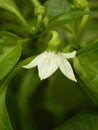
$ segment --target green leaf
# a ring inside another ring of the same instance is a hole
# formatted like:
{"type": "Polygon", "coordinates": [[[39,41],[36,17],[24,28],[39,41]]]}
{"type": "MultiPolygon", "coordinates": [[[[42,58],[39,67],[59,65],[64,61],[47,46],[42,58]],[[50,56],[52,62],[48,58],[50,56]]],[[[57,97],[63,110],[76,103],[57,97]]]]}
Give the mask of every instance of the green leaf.
{"type": "Polygon", "coordinates": [[[53,130],[97,130],[98,128],[98,113],[92,112],[83,112],[79,114],[78,114],[70,119],[60,127],[59,127],[53,130]]]}
{"type": "Polygon", "coordinates": [[[15,14],[26,27],[27,25],[27,24],[25,20],[21,14],[20,13],[14,1],[15,0],[0,0],[0,7],[9,11],[15,14]]]}
{"type": "Polygon", "coordinates": [[[15,35],[8,32],[0,32],[0,80],[6,76],[12,69],[19,59],[21,55],[21,47],[19,43],[17,42],[21,39],[15,35]]]}
{"type": "Polygon", "coordinates": [[[94,41],[94,42],[90,44],[86,47],[78,51],[77,54],[76,58],[74,58],[74,67],[76,71],[76,72],[82,81],[83,81],[87,88],[87,90],[86,88],[87,93],[91,94],[89,96],[93,98],[93,99],[96,103],[98,106],[98,41],[94,41]]]}
{"type": "MultiPolygon", "coordinates": [[[[13,130],[13,129],[10,122],[8,114],[6,108],[5,101],[6,89],[6,85],[5,87],[2,92],[1,90],[0,93],[0,130],[13,130]]],[[[1,86],[0,85],[0,87],[1,87],[1,86]]]]}
{"type": "Polygon", "coordinates": [[[66,0],[49,0],[47,1],[46,1],[45,5],[46,13],[49,17],[53,17],[60,14],[64,13],[70,9],[69,2],[66,0]]]}
{"type": "Polygon", "coordinates": [[[63,119],[67,119],[70,112],[71,113],[75,113],[75,112],[80,110],[80,108],[83,109],[87,107],[89,105],[90,107],[90,103],[92,105],[90,101],[86,95],[84,94],[76,83],[72,82],[68,79],[62,74],[60,73],[62,72],[58,71],[50,78],[49,77],[48,83],[49,81],[49,85],[46,89],[45,98],[45,103],[46,109],[47,109],[52,113],[56,116],[56,121],[59,122],[63,119]],[[80,103],[81,101],[81,105],[80,103]]]}
{"type": "Polygon", "coordinates": [[[89,13],[91,12],[87,11],[68,11],[66,14],[66,12],[62,14],[56,16],[50,19],[49,24],[49,28],[53,27],[51,28],[55,27],[59,27],[65,25],[67,23],[72,22],[70,21],[75,20],[83,16],[84,15],[88,14],[89,13]]]}

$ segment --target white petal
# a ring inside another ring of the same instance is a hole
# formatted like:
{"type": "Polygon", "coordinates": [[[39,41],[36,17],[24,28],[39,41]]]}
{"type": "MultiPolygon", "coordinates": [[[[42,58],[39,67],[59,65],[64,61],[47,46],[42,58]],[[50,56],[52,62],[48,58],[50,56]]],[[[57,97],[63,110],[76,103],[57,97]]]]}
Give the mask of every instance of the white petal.
{"type": "Polygon", "coordinates": [[[41,62],[38,63],[38,65],[39,75],[41,80],[45,79],[49,77],[57,70],[58,66],[58,61],[59,63],[58,59],[58,55],[52,52],[47,52],[46,56],[43,58],[42,58],[41,62]]]}
{"type": "Polygon", "coordinates": [[[73,70],[70,64],[66,59],[67,58],[65,58],[61,55],[60,59],[61,57],[61,61],[59,67],[62,72],[65,76],[71,80],[72,80],[76,82],[77,82],[76,78],[75,78],[73,70]]]}
{"type": "Polygon", "coordinates": [[[26,69],[32,68],[38,65],[39,62],[41,62],[41,60],[44,56],[46,53],[46,51],[44,52],[39,55],[28,64],[24,66],[22,67],[24,68],[28,68],[26,69]]]}
{"type": "Polygon", "coordinates": [[[76,53],[76,51],[74,51],[70,53],[61,53],[66,59],[73,58],[75,57],[76,53]]]}

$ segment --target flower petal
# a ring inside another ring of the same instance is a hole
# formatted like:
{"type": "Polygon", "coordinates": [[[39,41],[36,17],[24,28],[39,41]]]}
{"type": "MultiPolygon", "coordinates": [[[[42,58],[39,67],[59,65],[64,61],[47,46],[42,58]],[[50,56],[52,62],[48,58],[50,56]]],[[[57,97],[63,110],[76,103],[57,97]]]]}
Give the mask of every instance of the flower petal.
{"type": "Polygon", "coordinates": [[[73,58],[75,57],[76,53],[76,51],[74,51],[70,53],[61,53],[66,59],[73,58]]]}
{"type": "Polygon", "coordinates": [[[38,65],[39,62],[41,62],[41,60],[45,54],[47,52],[44,52],[39,55],[28,64],[22,67],[27,69],[32,68],[38,65]]]}
{"type": "Polygon", "coordinates": [[[38,64],[39,76],[41,80],[45,79],[49,77],[57,70],[58,66],[58,61],[59,63],[58,59],[58,55],[53,52],[47,52],[44,57],[43,59],[42,57],[42,59],[38,64]]]}
{"type": "Polygon", "coordinates": [[[59,67],[62,72],[65,76],[71,80],[75,81],[76,82],[77,82],[76,78],[75,78],[73,70],[70,64],[66,59],[66,58],[61,55],[60,60],[61,58],[61,61],[59,67]]]}

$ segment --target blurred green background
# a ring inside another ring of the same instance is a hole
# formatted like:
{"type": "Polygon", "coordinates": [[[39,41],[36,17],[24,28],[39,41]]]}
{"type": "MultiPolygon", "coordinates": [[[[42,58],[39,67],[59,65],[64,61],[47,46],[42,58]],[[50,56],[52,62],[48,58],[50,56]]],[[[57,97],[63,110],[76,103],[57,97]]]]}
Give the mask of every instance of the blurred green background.
{"type": "MultiPolygon", "coordinates": [[[[47,79],[48,80],[40,81],[40,80],[37,73],[37,69],[36,68],[32,70],[25,70],[23,69],[18,73],[10,84],[8,88],[7,94],[6,97],[6,102],[7,108],[12,125],[14,130],[51,130],[61,126],[67,121],[73,118],[80,113],[84,112],[87,113],[90,111],[97,111],[97,108],[89,98],[82,90],[80,85],[68,80],[65,76],[63,76],[59,70],[52,75],[51,78],[47,79]]],[[[27,36],[25,29],[17,20],[16,16],[9,12],[2,9],[0,9],[0,31],[8,31],[13,33],[23,38],[27,36]]],[[[87,23],[82,37],[82,41],[86,41],[89,42],[97,38],[98,36],[98,1],[96,0],[89,0],[90,7],[91,11],[91,14],[87,23]]],[[[29,23],[30,24],[32,25],[34,7],[33,9],[30,1],[26,0],[15,0],[16,3],[19,8],[21,13],[29,23]]],[[[34,50],[34,48],[32,53],[32,46],[27,49],[28,50],[23,49],[23,53],[22,58],[25,56],[30,56],[37,53],[38,52],[34,50]]],[[[61,130],[80,130],[78,129],[62,128],[61,130]]],[[[45,0],[41,0],[42,4],[46,1],[45,0]]],[[[84,130],[91,130],[89,129],[81,129],[84,130]]]]}

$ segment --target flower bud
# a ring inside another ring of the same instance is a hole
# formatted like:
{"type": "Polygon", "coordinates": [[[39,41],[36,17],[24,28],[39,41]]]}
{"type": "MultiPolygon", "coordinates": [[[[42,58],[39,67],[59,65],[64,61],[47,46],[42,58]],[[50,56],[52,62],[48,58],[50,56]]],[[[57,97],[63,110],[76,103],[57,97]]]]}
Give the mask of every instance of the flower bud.
{"type": "Polygon", "coordinates": [[[41,15],[43,16],[45,12],[45,7],[41,5],[35,8],[35,12],[34,12],[36,16],[41,15]]]}

